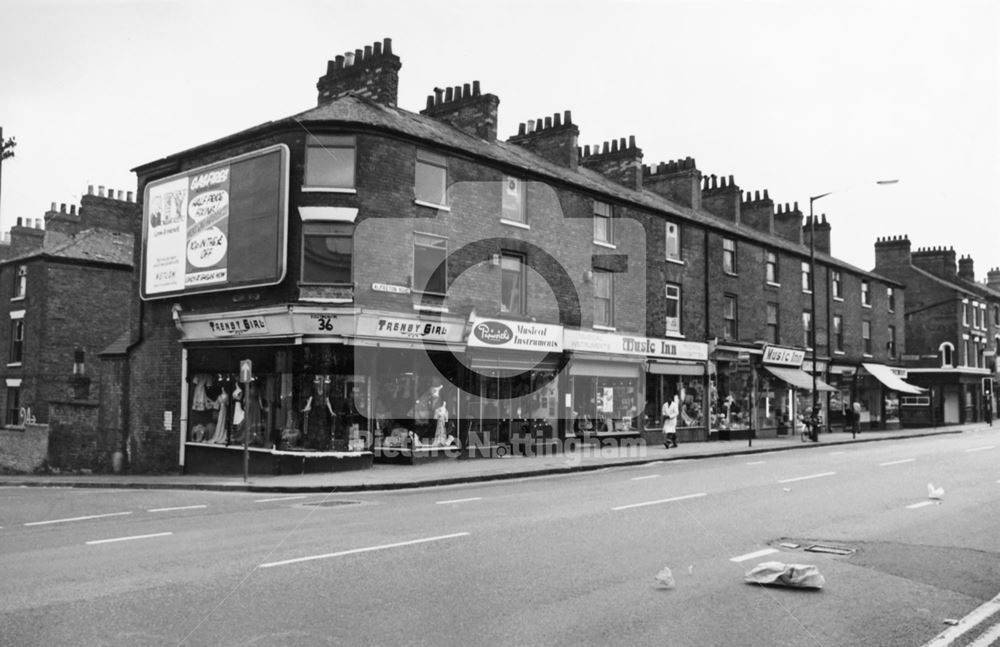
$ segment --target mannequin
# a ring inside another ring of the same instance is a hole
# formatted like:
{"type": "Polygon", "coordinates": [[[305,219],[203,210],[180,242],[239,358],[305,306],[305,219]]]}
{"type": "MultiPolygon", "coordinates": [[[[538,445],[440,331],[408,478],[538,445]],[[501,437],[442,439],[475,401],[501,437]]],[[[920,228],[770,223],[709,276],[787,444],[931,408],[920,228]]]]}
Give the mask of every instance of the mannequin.
{"type": "Polygon", "coordinates": [[[307,439],[313,449],[324,451],[330,447],[331,433],[331,424],[334,418],[335,414],[329,399],[328,392],[331,377],[327,375],[317,375],[313,381],[313,391],[302,410],[304,417],[303,425],[307,439]]]}
{"type": "Polygon", "coordinates": [[[223,387],[213,405],[213,408],[218,409],[218,413],[214,435],[210,438],[209,442],[220,444],[227,444],[227,418],[228,414],[229,396],[223,387]]]}
{"type": "Polygon", "coordinates": [[[436,427],[433,445],[438,446],[445,446],[448,444],[447,435],[447,423],[449,419],[447,406],[445,402],[441,401],[440,406],[435,409],[434,414],[436,422],[436,427]]]}

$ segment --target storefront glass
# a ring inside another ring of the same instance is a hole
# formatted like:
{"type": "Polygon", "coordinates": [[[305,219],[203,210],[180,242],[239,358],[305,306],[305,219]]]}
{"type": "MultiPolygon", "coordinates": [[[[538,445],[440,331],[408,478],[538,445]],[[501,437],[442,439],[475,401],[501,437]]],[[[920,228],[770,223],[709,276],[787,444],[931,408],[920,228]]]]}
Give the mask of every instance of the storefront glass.
{"type": "Polygon", "coordinates": [[[578,435],[638,432],[639,377],[619,377],[576,375],[572,377],[572,394],[574,425],[574,430],[578,435]]]}
{"type": "Polygon", "coordinates": [[[704,376],[678,375],[647,373],[646,378],[646,392],[643,424],[646,429],[662,429],[663,421],[662,413],[664,403],[671,401],[674,396],[678,396],[681,404],[677,425],[678,430],[686,429],[692,431],[704,429],[704,376]]]}
{"type": "Polygon", "coordinates": [[[764,435],[787,435],[793,432],[795,426],[792,422],[794,418],[792,392],[788,384],[767,371],[758,371],[758,388],[757,429],[764,435]]]}
{"type": "Polygon", "coordinates": [[[744,431],[750,429],[751,401],[753,390],[753,377],[754,370],[748,361],[742,362],[735,359],[717,359],[711,395],[711,429],[721,431],[744,431]]]}

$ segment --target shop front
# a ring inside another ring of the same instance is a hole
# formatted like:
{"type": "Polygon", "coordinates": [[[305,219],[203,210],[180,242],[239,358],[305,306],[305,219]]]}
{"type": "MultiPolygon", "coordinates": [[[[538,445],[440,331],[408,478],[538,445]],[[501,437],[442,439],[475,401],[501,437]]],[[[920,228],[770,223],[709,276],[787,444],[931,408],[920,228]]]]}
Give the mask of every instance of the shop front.
{"type": "MultiPolygon", "coordinates": [[[[897,429],[903,426],[918,426],[925,421],[926,413],[921,411],[922,407],[929,407],[929,400],[925,400],[927,390],[913,385],[906,381],[908,370],[876,363],[862,363],[861,395],[862,407],[877,414],[869,416],[868,429],[897,429]],[[905,398],[906,406],[902,406],[905,398]]],[[[862,429],[865,422],[862,418],[862,429]]]]}
{"type": "Polygon", "coordinates": [[[755,419],[757,437],[763,438],[790,435],[802,430],[812,411],[814,384],[817,396],[815,401],[819,406],[818,414],[822,430],[829,417],[827,395],[836,396],[837,390],[820,377],[826,366],[818,362],[814,365],[805,359],[805,350],[768,345],[763,348],[757,375],[757,391],[755,419]]]}
{"type": "Polygon", "coordinates": [[[931,409],[932,424],[962,424],[986,420],[986,406],[992,375],[989,369],[966,367],[954,367],[952,368],[908,368],[908,381],[926,390],[925,397],[929,398],[929,405],[931,409]],[[984,379],[989,386],[984,385],[984,379]]]}
{"type": "Polygon", "coordinates": [[[761,349],[753,347],[725,346],[719,345],[711,353],[709,365],[709,438],[718,440],[745,439],[752,433],[757,372],[755,366],[759,361],[761,349]]]}

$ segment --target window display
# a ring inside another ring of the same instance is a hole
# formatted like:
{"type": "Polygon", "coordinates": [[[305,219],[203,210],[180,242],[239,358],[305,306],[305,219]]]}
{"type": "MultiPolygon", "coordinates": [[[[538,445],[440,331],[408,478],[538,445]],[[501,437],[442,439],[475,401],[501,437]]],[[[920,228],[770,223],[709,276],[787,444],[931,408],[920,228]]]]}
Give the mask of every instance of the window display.
{"type": "Polygon", "coordinates": [[[638,378],[589,376],[576,375],[572,379],[574,430],[578,435],[613,433],[625,433],[638,431],[638,413],[639,391],[638,378]]]}
{"type": "Polygon", "coordinates": [[[720,360],[717,364],[717,368],[711,394],[711,429],[723,431],[741,431],[750,429],[751,399],[753,392],[753,367],[747,362],[720,360]]]}
{"type": "Polygon", "coordinates": [[[648,429],[662,429],[662,406],[676,394],[679,398],[679,413],[676,426],[681,429],[688,428],[704,428],[703,410],[704,404],[703,376],[695,376],[660,374],[648,373],[646,377],[646,404],[644,412],[644,427],[648,429]]]}

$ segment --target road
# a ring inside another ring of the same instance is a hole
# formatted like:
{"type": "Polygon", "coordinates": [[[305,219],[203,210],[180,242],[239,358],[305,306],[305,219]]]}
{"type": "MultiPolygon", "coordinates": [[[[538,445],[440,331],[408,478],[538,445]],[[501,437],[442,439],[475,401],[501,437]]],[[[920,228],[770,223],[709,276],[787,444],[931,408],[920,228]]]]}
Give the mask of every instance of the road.
{"type": "Polygon", "coordinates": [[[980,432],[756,455],[669,462],[550,477],[391,492],[295,495],[153,490],[0,489],[0,645],[474,645],[921,646],[943,631],[953,632],[933,645],[973,645],[999,621],[993,600],[1000,591],[1000,433],[980,432]],[[764,560],[816,565],[827,581],[821,591],[744,584],[745,572],[764,560]],[[669,589],[657,586],[653,577],[668,565],[677,585],[669,589]],[[847,556],[804,551],[813,544],[851,549],[847,556]],[[945,490],[939,502],[928,499],[928,482],[945,490]],[[977,614],[955,628],[945,622],[977,614]]]}

